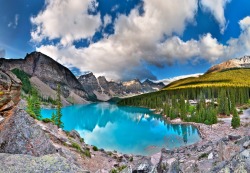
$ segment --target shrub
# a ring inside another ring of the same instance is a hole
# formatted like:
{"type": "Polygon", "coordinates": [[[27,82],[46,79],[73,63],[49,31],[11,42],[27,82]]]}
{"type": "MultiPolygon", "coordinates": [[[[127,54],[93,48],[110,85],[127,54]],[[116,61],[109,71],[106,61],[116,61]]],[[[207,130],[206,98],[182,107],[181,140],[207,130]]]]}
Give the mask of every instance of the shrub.
{"type": "Polygon", "coordinates": [[[74,142],[72,142],[72,147],[76,149],[81,152],[82,150],[79,144],[74,142]]]}
{"type": "Polygon", "coordinates": [[[45,123],[49,123],[52,122],[53,124],[53,122],[50,118],[46,118],[41,120],[45,123]]]}
{"type": "Polygon", "coordinates": [[[238,114],[236,108],[233,112],[233,116],[231,121],[231,125],[234,129],[240,126],[240,118],[238,114]]]}
{"type": "Polygon", "coordinates": [[[93,146],[93,150],[96,151],[98,151],[98,148],[95,146],[93,146]]]}
{"type": "Polygon", "coordinates": [[[84,138],[80,138],[80,142],[83,143],[84,142],[84,138]]]}
{"type": "Polygon", "coordinates": [[[198,159],[200,160],[200,159],[208,157],[208,153],[204,153],[200,155],[198,159]]]}
{"type": "Polygon", "coordinates": [[[211,124],[209,120],[205,120],[204,124],[208,125],[212,125],[211,124]]]}
{"type": "Polygon", "coordinates": [[[83,153],[84,155],[90,158],[91,158],[91,155],[89,150],[85,150],[83,153]]]}

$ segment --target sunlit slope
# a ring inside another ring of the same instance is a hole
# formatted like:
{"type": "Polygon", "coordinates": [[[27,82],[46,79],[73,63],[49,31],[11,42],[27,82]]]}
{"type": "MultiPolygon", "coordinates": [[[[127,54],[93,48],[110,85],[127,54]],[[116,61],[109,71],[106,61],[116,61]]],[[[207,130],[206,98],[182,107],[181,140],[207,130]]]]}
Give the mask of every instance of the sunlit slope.
{"type": "Polygon", "coordinates": [[[163,90],[172,90],[179,89],[207,87],[228,87],[232,86],[241,87],[250,87],[250,69],[229,69],[231,70],[226,70],[224,71],[206,74],[203,75],[198,77],[192,77],[179,80],[171,83],[162,89],[163,90]]]}

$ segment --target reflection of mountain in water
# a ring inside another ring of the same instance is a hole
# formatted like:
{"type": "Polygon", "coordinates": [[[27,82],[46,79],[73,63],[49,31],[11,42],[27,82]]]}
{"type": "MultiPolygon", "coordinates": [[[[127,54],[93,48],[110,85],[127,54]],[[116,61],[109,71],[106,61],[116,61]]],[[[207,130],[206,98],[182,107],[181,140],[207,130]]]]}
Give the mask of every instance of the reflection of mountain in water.
{"type": "Polygon", "coordinates": [[[149,110],[142,108],[123,107],[119,107],[113,104],[104,103],[100,103],[98,104],[94,104],[88,105],[88,109],[87,110],[85,106],[74,106],[74,108],[67,107],[66,110],[74,113],[70,113],[75,117],[72,117],[72,121],[70,125],[72,129],[76,129],[77,128],[81,129],[85,129],[89,131],[93,131],[93,129],[97,126],[102,127],[104,128],[110,121],[110,123],[114,123],[120,121],[128,120],[133,121],[138,123],[143,119],[149,121],[150,121],[154,119],[160,119],[160,116],[153,115],[149,110]],[[143,113],[138,113],[138,112],[142,112],[143,113]]]}

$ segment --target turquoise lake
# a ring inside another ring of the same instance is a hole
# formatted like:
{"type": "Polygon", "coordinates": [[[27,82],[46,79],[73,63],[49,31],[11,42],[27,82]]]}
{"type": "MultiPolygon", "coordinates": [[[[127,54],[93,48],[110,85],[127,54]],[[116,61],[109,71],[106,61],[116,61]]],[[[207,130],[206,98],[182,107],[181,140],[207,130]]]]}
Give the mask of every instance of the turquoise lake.
{"type": "MultiPolygon", "coordinates": [[[[188,125],[177,125],[169,124],[163,120],[161,116],[155,114],[148,109],[144,108],[118,106],[114,104],[104,103],[92,103],[94,104],[82,105],[76,105],[65,107],[62,110],[63,115],[62,120],[64,124],[64,130],[70,131],[71,130],[76,129],[87,144],[94,145],[100,148],[111,151],[115,150],[122,153],[132,154],[149,155],[155,154],[163,148],[173,149],[173,148],[182,146],[192,144],[200,140],[200,137],[198,131],[194,126],[188,125]]],[[[41,111],[43,118],[50,118],[53,111],[53,109],[43,109],[41,111]]]]}

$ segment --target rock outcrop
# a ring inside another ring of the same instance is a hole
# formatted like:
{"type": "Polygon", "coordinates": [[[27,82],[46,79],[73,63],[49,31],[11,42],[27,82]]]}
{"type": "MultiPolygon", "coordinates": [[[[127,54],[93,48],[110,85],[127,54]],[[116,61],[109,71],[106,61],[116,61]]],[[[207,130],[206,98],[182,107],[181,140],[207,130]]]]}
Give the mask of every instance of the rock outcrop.
{"type": "Polygon", "coordinates": [[[20,80],[13,74],[10,71],[6,71],[0,70],[0,116],[5,116],[6,112],[10,110],[19,102],[20,98],[20,92],[22,84],[20,80]]]}
{"type": "Polygon", "coordinates": [[[8,117],[2,125],[0,131],[0,153],[21,154],[26,154],[34,156],[41,156],[43,155],[56,153],[56,148],[52,145],[48,136],[46,136],[42,129],[36,124],[34,119],[29,116],[24,110],[18,110],[8,117]]]}
{"type": "Polygon", "coordinates": [[[250,56],[245,56],[241,58],[237,58],[226,61],[214,66],[209,69],[206,73],[209,73],[221,71],[226,69],[237,68],[250,68],[250,56]]]}
{"type": "Polygon", "coordinates": [[[85,99],[89,98],[88,97],[88,96],[81,84],[70,70],[57,62],[51,58],[39,52],[32,52],[34,53],[27,54],[25,58],[23,59],[8,59],[0,58],[0,68],[6,70],[11,70],[17,68],[24,71],[25,72],[32,77],[36,77],[53,89],[56,90],[57,86],[57,84],[61,84],[62,93],[65,98],[69,97],[71,91],[85,99]]]}

